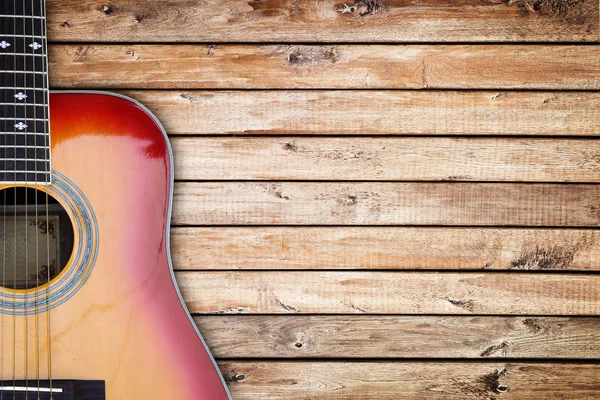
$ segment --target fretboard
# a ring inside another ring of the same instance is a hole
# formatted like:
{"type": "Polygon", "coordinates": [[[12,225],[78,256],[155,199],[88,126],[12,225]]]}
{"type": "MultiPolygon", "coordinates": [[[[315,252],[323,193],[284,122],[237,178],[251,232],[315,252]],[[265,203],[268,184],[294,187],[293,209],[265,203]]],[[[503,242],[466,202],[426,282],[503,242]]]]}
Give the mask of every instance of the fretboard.
{"type": "Polygon", "coordinates": [[[46,27],[45,10],[45,0],[0,0],[0,183],[51,183],[50,153],[50,138],[46,27]]]}

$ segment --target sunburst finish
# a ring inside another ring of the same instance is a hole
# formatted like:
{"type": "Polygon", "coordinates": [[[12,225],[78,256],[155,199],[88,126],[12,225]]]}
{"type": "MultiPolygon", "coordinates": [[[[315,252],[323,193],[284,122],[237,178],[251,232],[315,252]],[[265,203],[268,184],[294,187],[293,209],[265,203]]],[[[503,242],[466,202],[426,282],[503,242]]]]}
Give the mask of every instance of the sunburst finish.
{"type": "MultiPolygon", "coordinates": [[[[168,236],[173,173],[169,146],[161,126],[140,105],[121,97],[92,93],[59,93],[50,95],[52,170],[77,190],[71,194],[84,198],[93,216],[92,226],[97,236],[92,245],[93,261],[89,274],[79,288],[60,304],[53,305],[49,312],[50,336],[48,341],[48,311],[31,312],[27,316],[2,313],[1,373],[3,379],[48,379],[49,356],[51,356],[51,379],[106,380],[107,399],[228,399],[229,395],[211,356],[192,323],[175,286],[169,259],[168,236]]],[[[76,231],[74,252],[68,265],[55,281],[76,269],[77,246],[85,235],[76,231]]],[[[78,211],[63,204],[74,222],[81,216],[78,211]]],[[[4,297],[25,292],[0,289],[4,297]]],[[[47,288],[42,286],[29,292],[30,297],[47,288]]]]}

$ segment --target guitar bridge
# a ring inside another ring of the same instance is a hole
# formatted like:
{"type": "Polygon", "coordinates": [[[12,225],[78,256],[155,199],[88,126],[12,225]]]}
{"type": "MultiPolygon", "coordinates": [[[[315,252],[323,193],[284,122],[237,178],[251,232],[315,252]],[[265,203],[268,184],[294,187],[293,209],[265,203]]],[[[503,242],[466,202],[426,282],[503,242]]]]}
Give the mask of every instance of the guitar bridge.
{"type": "Polygon", "coordinates": [[[0,397],[4,400],[106,400],[105,387],[105,381],[72,380],[52,380],[51,385],[49,380],[44,380],[14,381],[0,381],[0,397]]]}

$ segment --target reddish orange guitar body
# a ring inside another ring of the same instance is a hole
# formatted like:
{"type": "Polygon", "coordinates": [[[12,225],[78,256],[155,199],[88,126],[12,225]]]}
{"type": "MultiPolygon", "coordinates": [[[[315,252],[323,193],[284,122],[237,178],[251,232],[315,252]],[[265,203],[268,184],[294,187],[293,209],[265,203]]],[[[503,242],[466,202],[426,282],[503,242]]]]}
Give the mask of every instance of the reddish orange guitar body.
{"type": "MultiPolygon", "coordinates": [[[[50,287],[50,310],[29,308],[28,315],[13,315],[9,312],[2,316],[3,337],[2,378],[10,381],[14,365],[17,379],[23,379],[26,372],[32,386],[37,372],[43,380],[48,378],[46,370],[51,358],[51,379],[103,380],[106,384],[106,399],[116,400],[139,399],[203,399],[216,400],[229,398],[223,379],[183,304],[174,280],[169,257],[169,224],[173,186],[173,170],[169,144],[161,127],[153,116],[137,103],[118,96],[95,93],[57,93],[50,95],[52,169],[54,178],[49,191],[67,210],[75,228],[75,249],[67,266],[49,285],[38,287],[31,297],[50,287]],[[50,340],[46,340],[47,320],[50,321],[50,340]]],[[[5,297],[23,292],[0,288],[5,297]]]]}

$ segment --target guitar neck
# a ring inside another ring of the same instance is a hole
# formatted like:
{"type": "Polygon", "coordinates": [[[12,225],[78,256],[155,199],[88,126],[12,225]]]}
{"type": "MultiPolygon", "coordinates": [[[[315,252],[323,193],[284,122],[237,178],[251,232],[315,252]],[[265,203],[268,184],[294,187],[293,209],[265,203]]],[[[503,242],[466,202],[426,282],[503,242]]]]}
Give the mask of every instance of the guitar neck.
{"type": "Polygon", "coordinates": [[[0,7],[0,182],[9,183],[51,183],[50,155],[50,139],[46,19],[45,0],[2,0],[0,7]]]}

